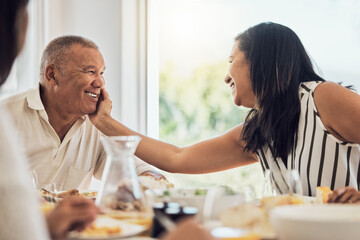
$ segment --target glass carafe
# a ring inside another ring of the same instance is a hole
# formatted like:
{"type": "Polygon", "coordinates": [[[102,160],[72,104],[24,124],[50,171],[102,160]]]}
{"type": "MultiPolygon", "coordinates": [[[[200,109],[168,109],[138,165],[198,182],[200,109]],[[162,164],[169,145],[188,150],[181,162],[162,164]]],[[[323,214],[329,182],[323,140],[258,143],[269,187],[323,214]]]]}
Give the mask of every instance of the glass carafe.
{"type": "Polygon", "coordinates": [[[96,200],[96,203],[105,214],[113,218],[124,220],[131,223],[143,225],[150,229],[153,213],[152,209],[139,183],[134,161],[134,152],[141,138],[138,136],[116,136],[112,137],[100,137],[107,155],[107,159],[104,170],[102,184],[96,200]]]}

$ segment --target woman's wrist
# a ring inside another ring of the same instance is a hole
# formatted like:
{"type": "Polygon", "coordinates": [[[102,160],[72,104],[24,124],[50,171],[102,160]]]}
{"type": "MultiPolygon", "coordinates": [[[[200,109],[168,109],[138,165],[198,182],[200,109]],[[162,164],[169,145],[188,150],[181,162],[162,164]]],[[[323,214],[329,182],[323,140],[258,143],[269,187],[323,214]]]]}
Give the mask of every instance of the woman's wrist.
{"type": "Polygon", "coordinates": [[[108,136],[112,136],[111,135],[112,130],[111,130],[113,122],[113,118],[109,115],[107,116],[102,116],[100,117],[95,121],[93,123],[96,128],[104,134],[108,136]]]}

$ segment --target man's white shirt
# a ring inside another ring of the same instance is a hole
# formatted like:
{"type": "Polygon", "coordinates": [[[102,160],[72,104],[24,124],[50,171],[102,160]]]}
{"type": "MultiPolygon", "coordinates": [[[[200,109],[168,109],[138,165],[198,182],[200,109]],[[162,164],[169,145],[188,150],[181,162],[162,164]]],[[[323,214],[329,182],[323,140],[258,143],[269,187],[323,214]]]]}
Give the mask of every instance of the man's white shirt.
{"type": "MultiPolygon", "coordinates": [[[[24,146],[26,155],[29,162],[30,170],[36,172],[38,176],[38,184],[43,185],[51,183],[55,183],[58,190],[66,190],[74,188],[83,189],[88,189],[93,175],[96,179],[101,179],[106,159],[106,154],[100,140],[101,133],[89,120],[88,116],[84,116],[75,121],[62,142],[50,124],[48,117],[40,97],[40,87],[9,97],[1,101],[1,105],[5,105],[13,118],[14,122],[24,146]]],[[[135,159],[136,171],[139,174],[147,170],[155,170],[152,166],[137,158],[135,159]]]]}

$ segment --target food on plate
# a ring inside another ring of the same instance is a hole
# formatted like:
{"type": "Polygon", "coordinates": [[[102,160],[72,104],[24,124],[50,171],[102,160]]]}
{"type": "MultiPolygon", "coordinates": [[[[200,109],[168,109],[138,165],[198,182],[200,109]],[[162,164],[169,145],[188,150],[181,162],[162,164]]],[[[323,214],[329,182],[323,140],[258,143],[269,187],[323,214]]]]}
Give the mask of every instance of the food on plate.
{"type": "Polygon", "coordinates": [[[93,191],[88,191],[84,192],[80,191],[77,189],[72,189],[65,191],[54,193],[56,192],[51,192],[45,189],[41,189],[41,193],[40,194],[43,198],[44,199],[49,202],[56,202],[66,197],[77,196],[89,198],[96,198],[97,194],[97,192],[93,191]]]}
{"type": "Polygon", "coordinates": [[[145,190],[150,189],[152,190],[157,189],[164,190],[175,187],[173,186],[175,185],[171,183],[166,179],[157,179],[153,177],[149,176],[139,176],[139,181],[144,191],[145,190]]]}
{"type": "Polygon", "coordinates": [[[55,203],[53,202],[52,202],[45,201],[41,203],[40,206],[41,210],[44,215],[46,215],[55,207],[55,203]]]}
{"type": "Polygon", "coordinates": [[[329,187],[323,186],[319,186],[317,187],[316,196],[316,202],[319,203],[326,203],[328,201],[329,197],[329,196],[332,192],[332,191],[329,187]]]}
{"type": "Polygon", "coordinates": [[[81,233],[82,235],[91,236],[106,236],[114,234],[119,234],[123,231],[122,230],[119,226],[112,226],[114,227],[106,226],[99,226],[94,223],[92,223],[89,227],[85,228],[81,233]]]}
{"type": "Polygon", "coordinates": [[[79,195],[79,190],[75,189],[72,189],[56,194],[55,197],[62,198],[68,197],[71,196],[79,196],[80,194],[79,195]]]}
{"type": "Polygon", "coordinates": [[[51,192],[43,188],[42,190],[41,188],[41,195],[44,196],[51,196],[57,198],[63,198],[69,196],[79,196],[79,190],[75,189],[71,189],[66,191],[60,192],[59,193],[51,192]]]}
{"type": "Polygon", "coordinates": [[[261,199],[261,206],[266,209],[271,209],[277,206],[286,205],[292,205],[303,204],[304,202],[302,198],[292,195],[281,195],[277,196],[273,196],[265,197],[261,199]]]}
{"type": "Polygon", "coordinates": [[[95,200],[97,196],[98,193],[96,191],[82,192],[80,190],[80,196],[84,196],[83,197],[95,200]]]}
{"type": "Polygon", "coordinates": [[[146,230],[145,226],[138,225],[129,223],[128,221],[120,220],[115,219],[111,217],[103,215],[99,215],[93,223],[82,231],[71,231],[67,239],[74,239],[72,240],[79,239],[91,239],[95,240],[106,239],[121,239],[136,235],[146,230]]]}

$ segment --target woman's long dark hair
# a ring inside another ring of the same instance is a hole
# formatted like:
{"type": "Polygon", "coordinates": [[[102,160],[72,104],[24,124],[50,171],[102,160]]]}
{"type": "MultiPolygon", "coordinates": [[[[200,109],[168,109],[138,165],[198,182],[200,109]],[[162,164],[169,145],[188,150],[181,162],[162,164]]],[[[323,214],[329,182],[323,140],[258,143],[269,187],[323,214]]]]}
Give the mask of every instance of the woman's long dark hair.
{"type": "Polygon", "coordinates": [[[243,51],[250,65],[250,77],[253,90],[256,97],[257,109],[251,109],[245,121],[241,138],[246,141],[246,145],[245,150],[253,152],[265,146],[269,146],[275,159],[280,157],[287,167],[287,158],[297,141],[297,134],[300,112],[300,101],[298,93],[301,82],[316,81],[326,81],[315,73],[309,56],[297,35],[289,28],[276,23],[266,22],[252,27],[236,37],[235,40],[239,40],[239,49],[243,51]]]}
{"type": "Polygon", "coordinates": [[[18,45],[17,41],[18,41],[16,29],[15,25],[18,11],[23,7],[26,7],[28,0],[1,0],[0,3],[0,86],[4,83],[9,74],[14,61],[18,52],[18,45]]]}

